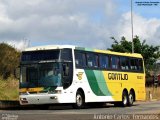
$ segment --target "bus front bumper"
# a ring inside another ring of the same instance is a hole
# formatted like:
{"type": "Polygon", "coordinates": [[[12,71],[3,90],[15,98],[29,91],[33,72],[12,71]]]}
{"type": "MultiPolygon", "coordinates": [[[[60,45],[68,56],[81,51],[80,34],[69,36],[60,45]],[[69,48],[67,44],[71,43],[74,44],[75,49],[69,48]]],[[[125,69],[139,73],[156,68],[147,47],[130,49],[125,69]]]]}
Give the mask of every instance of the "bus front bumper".
{"type": "Polygon", "coordinates": [[[31,105],[46,104],[51,104],[58,103],[62,103],[64,102],[60,101],[62,99],[60,94],[30,94],[28,95],[20,95],[19,100],[21,105],[31,105]]]}

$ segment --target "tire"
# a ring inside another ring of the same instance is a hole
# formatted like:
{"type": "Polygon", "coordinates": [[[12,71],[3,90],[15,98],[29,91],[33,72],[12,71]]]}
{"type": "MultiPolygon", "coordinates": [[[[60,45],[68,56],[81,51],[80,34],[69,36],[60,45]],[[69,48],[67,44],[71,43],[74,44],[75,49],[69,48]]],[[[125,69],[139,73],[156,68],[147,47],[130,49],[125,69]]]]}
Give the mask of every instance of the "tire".
{"type": "Polygon", "coordinates": [[[128,102],[128,106],[132,106],[134,101],[134,97],[133,92],[131,92],[129,93],[128,102]]]}
{"type": "Polygon", "coordinates": [[[73,108],[80,109],[81,109],[85,107],[85,102],[83,94],[79,91],[77,91],[76,96],[76,102],[77,103],[73,104],[73,108]]]}
{"type": "Polygon", "coordinates": [[[122,96],[122,102],[121,103],[122,107],[126,107],[128,105],[129,99],[128,101],[128,96],[127,92],[123,91],[122,96]]]}

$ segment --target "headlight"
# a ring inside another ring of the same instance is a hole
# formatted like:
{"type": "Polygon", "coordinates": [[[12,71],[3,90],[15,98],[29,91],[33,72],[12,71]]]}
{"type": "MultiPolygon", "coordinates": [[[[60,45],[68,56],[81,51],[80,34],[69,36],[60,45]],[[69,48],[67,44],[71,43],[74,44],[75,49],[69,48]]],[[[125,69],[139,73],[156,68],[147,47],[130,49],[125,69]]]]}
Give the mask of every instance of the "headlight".
{"type": "Polygon", "coordinates": [[[27,101],[27,99],[25,98],[20,98],[21,101],[27,101]]]}
{"type": "Polygon", "coordinates": [[[55,90],[56,95],[57,94],[61,94],[62,92],[62,90],[55,90]]]}

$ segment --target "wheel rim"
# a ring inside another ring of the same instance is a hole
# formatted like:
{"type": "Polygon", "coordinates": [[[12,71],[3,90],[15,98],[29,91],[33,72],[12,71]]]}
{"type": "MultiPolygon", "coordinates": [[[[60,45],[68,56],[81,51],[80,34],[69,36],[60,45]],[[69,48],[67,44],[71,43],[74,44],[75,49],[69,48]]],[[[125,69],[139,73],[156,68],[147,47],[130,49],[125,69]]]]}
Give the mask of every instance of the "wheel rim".
{"type": "Polygon", "coordinates": [[[81,106],[83,101],[82,100],[82,96],[78,94],[76,100],[78,106],[81,106]]]}
{"type": "Polygon", "coordinates": [[[127,103],[127,96],[123,96],[123,104],[126,105],[127,103]]]}
{"type": "Polygon", "coordinates": [[[129,96],[129,101],[132,106],[133,103],[133,95],[131,93],[129,96]]]}

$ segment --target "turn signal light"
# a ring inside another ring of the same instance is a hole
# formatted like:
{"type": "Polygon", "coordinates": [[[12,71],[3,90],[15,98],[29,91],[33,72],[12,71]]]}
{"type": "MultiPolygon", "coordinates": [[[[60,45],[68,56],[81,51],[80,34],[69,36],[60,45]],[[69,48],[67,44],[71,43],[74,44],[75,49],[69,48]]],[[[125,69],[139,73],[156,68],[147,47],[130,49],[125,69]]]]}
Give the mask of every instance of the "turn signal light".
{"type": "Polygon", "coordinates": [[[62,90],[55,90],[56,95],[57,94],[61,94],[62,92],[62,90]]]}

